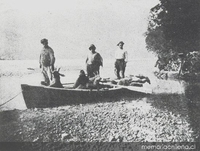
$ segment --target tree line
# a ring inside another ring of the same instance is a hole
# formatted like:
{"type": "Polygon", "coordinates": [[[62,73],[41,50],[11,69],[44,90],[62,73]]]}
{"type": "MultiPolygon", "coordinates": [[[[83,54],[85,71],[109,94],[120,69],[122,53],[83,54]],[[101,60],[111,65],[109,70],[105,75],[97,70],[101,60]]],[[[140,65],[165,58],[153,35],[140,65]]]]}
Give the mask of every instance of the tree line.
{"type": "Polygon", "coordinates": [[[147,50],[153,52],[160,58],[166,61],[166,67],[170,63],[176,62],[177,60],[181,61],[180,73],[186,77],[199,74],[200,70],[200,0],[159,0],[159,4],[154,7],[150,10],[150,13],[148,27],[146,34],[146,44],[147,50]]]}

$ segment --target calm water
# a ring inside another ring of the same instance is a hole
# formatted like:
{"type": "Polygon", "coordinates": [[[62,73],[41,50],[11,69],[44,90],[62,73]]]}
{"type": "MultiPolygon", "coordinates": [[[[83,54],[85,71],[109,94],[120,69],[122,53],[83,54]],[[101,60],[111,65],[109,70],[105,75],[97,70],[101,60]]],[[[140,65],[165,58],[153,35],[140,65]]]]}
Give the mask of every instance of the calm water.
{"type": "MultiPolygon", "coordinates": [[[[127,66],[126,75],[132,74],[133,75],[142,74],[149,77],[151,81],[151,85],[145,85],[153,90],[156,94],[146,97],[142,98],[140,101],[142,107],[149,106],[154,107],[161,110],[164,110],[170,113],[186,118],[197,136],[197,141],[200,141],[198,136],[200,133],[200,92],[200,87],[195,85],[189,85],[182,81],[174,80],[160,80],[155,77],[153,73],[155,60],[141,60],[131,60],[127,66]]],[[[18,109],[22,110],[26,108],[21,92],[20,83],[26,83],[35,85],[39,85],[42,78],[39,68],[38,61],[34,60],[24,60],[22,61],[0,61],[0,98],[1,96],[0,104],[4,103],[9,100],[12,99],[11,101],[0,107],[0,111],[18,109]]],[[[75,81],[78,76],[79,70],[85,68],[84,60],[59,60],[55,63],[57,67],[61,67],[61,73],[65,74],[65,77],[61,78],[61,83],[70,83],[75,81]]],[[[114,66],[113,64],[114,60],[104,60],[104,66],[101,70],[101,77],[115,77],[113,70],[114,66]]]]}

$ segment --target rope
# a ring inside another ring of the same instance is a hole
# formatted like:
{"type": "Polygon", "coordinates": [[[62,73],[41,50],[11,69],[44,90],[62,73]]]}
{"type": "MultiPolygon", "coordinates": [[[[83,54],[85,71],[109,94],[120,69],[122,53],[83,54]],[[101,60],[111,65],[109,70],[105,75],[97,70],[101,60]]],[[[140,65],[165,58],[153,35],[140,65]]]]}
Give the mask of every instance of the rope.
{"type": "Polygon", "coordinates": [[[0,104],[0,107],[11,101],[15,98],[21,93],[23,92],[21,90],[19,93],[7,101],[2,104],[0,104]]]}

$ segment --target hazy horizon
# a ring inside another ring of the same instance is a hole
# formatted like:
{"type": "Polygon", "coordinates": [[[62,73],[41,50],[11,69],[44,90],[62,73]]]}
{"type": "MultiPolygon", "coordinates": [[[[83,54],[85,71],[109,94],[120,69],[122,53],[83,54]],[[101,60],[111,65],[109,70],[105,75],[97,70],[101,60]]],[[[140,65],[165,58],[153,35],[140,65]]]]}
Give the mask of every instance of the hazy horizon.
{"type": "Polygon", "coordinates": [[[77,0],[71,1],[57,0],[59,1],[51,0],[50,1],[44,0],[38,0],[34,1],[20,0],[16,1],[12,0],[2,0],[0,3],[0,16],[1,20],[0,31],[1,35],[0,44],[0,54],[14,54],[15,59],[38,59],[39,54],[42,47],[39,41],[43,38],[47,38],[49,41],[49,46],[54,49],[56,58],[60,59],[71,58],[85,58],[90,44],[95,44],[99,53],[105,58],[114,58],[113,54],[116,48],[116,44],[121,40],[125,43],[124,48],[129,52],[129,58],[146,57],[152,56],[147,51],[145,47],[145,40],[144,33],[146,32],[148,23],[148,16],[151,8],[155,6],[158,2],[158,0],[152,0],[148,1],[144,0],[99,0],[83,0],[85,1],[77,0]]]}

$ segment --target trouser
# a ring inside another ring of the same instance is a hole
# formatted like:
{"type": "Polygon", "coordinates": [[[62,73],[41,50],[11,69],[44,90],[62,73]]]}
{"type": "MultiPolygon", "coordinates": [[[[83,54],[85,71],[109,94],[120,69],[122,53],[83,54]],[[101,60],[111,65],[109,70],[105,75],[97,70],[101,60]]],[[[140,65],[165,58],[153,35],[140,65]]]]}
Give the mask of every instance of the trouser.
{"type": "Polygon", "coordinates": [[[115,63],[115,67],[116,73],[118,79],[123,78],[126,76],[124,75],[125,73],[126,64],[124,60],[125,59],[116,59],[115,63]]]}
{"type": "Polygon", "coordinates": [[[43,75],[44,81],[48,86],[50,84],[50,80],[52,80],[52,75],[51,71],[50,66],[45,67],[47,66],[42,66],[42,73],[43,75]]]}
{"type": "Polygon", "coordinates": [[[99,75],[100,74],[99,69],[101,68],[97,65],[91,64],[87,64],[87,73],[88,77],[94,77],[95,75],[99,75]]]}

